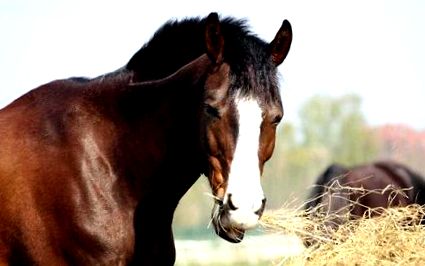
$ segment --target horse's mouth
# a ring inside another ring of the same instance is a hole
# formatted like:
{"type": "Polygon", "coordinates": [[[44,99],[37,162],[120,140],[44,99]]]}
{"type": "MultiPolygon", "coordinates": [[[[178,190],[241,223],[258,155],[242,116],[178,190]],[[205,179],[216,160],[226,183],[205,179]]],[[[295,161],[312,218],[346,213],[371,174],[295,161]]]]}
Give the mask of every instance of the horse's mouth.
{"type": "Polygon", "coordinates": [[[231,227],[227,228],[224,227],[221,222],[215,221],[213,221],[215,231],[218,236],[227,241],[233,243],[239,243],[243,240],[245,232],[245,230],[240,228],[231,227]]]}
{"type": "Polygon", "coordinates": [[[229,214],[225,207],[221,204],[217,204],[213,210],[212,224],[213,224],[216,234],[225,240],[234,243],[240,243],[244,237],[245,229],[237,227],[231,224],[229,218],[229,214]]]}

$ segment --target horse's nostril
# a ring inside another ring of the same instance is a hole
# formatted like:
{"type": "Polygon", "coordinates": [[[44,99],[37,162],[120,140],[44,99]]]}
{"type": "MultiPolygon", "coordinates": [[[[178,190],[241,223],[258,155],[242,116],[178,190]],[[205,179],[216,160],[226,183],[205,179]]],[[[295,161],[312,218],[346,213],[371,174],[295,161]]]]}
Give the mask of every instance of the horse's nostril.
{"type": "Polygon", "coordinates": [[[236,210],[238,209],[233,203],[231,199],[232,194],[229,193],[228,195],[228,199],[227,203],[230,210],[236,210]]]}
{"type": "Polygon", "coordinates": [[[264,211],[266,202],[266,198],[265,197],[262,201],[261,207],[256,211],[255,210],[255,214],[258,214],[256,215],[261,216],[264,211]]]}

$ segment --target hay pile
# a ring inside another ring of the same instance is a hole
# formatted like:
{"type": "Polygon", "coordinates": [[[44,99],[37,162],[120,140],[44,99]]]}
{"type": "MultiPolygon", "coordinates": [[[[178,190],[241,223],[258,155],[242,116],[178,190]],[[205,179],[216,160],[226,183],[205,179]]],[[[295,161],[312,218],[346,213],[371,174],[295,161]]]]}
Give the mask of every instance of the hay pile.
{"type": "Polygon", "coordinates": [[[339,227],[329,226],[329,221],[336,219],[330,214],[317,214],[317,209],[306,211],[300,208],[283,208],[277,211],[265,213],[262,219],[262,226],[269,231],[298,236],[312,244],[299,256],[280,260],[277,265],[425,265],[425,226],[419,223],[425,216],[425,208],[418,205],[411,205],[406,207],[397,207],[379,210],[383,215],[371,218],[367,214],[362,218],[348,221],[339,227]]]}

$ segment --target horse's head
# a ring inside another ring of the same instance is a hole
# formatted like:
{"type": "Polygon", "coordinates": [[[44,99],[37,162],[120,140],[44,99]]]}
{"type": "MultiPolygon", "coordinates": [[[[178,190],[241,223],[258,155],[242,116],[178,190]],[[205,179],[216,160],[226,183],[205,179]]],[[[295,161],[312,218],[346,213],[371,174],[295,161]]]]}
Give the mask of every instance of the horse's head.
{"type": "Polygon", "coordinates": [[[216,202],[212,215],[213,224],[217,234],[228,241],[236,243],[241,241],[246,230],[256,226],[265,208],[266,198],[263,192],[260,179],[265,162],[271,157],[274,148],[276,127],[283,116],[283,110],[278,87],[277,74],[277,67],[285,58],[289,50],[292,39],[292,30],[289,22],[285,20],[271,43],[266,43],[251,34],[238,38],[241,43],[235,43],[235,38],[228,40],[227,36],[236,34],[227,28],[221,27],[217,14],[213,13],[206,19],[206,32],[205,37],[207,54],[213,65],[205,83],[204,107],[203,111],[204,121],[203,131],[209,168],[207,174],[216,202]]]}

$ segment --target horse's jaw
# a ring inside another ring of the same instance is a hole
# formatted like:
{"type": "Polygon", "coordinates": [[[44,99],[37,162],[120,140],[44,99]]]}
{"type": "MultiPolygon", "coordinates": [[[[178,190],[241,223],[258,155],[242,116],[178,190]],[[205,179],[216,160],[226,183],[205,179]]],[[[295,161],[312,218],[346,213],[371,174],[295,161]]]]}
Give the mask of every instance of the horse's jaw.
{"type": "Polygon", "coordinates": [[[218,236],[219,236],[223,239],[226,240],[231,243],[239,243],[243,240],[244,234],[245,231],[242,229],[233,229],[225,231],[222,229],[221,231],[217,231],[217,227],[216,229],[216,232],[218,236]]]}
{"type": "Polygon", "coordinates": [[[239,243],[243,240],[245,232],[245,229],[238,228],[236,227],[228,226],[227,217],[223,215],[213,219],[213,224],[216,234],[226,241],[233,243],[239,243]]]}
{"type": "Polygon", "coordinates": [[[232,210],[228,203],[224,204],[219,200],[214,206],[212,213],[212,222],[215,231],[217,235],[226,240],[232,243],[237,243],[241,242],[244,237],[246,231],[257,227],[260,218],[262,214],[263,206],[260,212],[254,213],[249,212],[244,212],[241,210],[232,210]]]}

